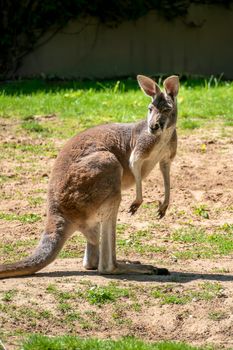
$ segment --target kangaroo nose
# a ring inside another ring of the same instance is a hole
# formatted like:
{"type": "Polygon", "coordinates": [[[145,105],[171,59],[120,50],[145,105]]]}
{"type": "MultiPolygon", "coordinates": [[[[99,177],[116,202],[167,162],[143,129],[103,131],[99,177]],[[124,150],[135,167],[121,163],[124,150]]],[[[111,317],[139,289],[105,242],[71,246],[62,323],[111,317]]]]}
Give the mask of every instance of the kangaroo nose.
{"type": "Polygon", "coordinates": [[[157,129],[158,130],[160,127],[159,123],[157,123],[155,124],[150,126],[150,131],[151,133],[155,133],[157,129]]]}

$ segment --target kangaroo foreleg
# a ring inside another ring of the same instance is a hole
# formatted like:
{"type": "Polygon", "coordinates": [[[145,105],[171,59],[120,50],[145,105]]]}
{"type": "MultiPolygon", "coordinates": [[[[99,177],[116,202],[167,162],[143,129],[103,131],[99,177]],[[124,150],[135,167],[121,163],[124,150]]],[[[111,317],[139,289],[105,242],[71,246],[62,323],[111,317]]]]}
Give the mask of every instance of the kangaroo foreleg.
{"type": "Polygon", "coordinates": [[[143,202],[142,189],[141,167],[141,161],[139,160],[136,161],[132,159],[130,159],[130,167],[135,179],[136,187],[136,197],[135,199],[130,206],[129,211],[129,212],[131,215],[135,214],[138,209],[142,203],[143,202]]]}
{"type": "Polygon", "coordinates": [[[164,183],[164,187],[165,191],[164,198],[163,202],[159,202],[158,217],[161,218],[165,216],[170,200],[170,166],[171,162],[169,161],[161,161],[160,164],[160,169],[162,173],[164,183]]]}

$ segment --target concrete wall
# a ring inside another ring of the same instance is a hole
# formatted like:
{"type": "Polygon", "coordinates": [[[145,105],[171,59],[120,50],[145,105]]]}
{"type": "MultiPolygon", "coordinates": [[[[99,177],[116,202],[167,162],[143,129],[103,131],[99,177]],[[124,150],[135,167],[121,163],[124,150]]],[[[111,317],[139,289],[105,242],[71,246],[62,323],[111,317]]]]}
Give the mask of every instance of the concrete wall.
{"type": "MultiPolygon", "coordinates": [[[[125,22],[115,28],[110,28],[98,23],[95,19],[86,19],[81,21],[69,23],[69,25],[46,43],[24,58],[22,66],[17,73],[23,77],[42,74],[55,75],[68,78],[105,78],[130,75],[134,76],[139,73],[148,74],[161,74],[182,73],[208,75],[212,74],[217,75],[223,73],[228,78],[233,78],[233,6],[230,11],[221,6],[192,5],[187,18],[180,18],[173,21],[168,21],[162,18],[155,11],[134,22],[125,22]]],[[[52,34],[48,33],[42,42],[52,34]]]]}

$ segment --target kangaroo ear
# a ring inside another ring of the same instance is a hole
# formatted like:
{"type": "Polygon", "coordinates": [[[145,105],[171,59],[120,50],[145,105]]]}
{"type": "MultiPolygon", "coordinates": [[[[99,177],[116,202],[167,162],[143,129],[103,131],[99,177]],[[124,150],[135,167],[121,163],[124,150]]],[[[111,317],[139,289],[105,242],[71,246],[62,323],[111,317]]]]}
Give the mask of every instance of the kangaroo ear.
{"type": "Polygon", "coordinates": [[[163,85],[167,94],[173,96],[171,97],[176,97],[178,93],[179,89],[179,77],[174,75],[169,77],[164,81],[163,85]]]}
{"type": "Polygon", "coordinates": [[[156,83],[155,81],[154,81],[150,78],[143,75],[137,75],[137,80],[139,84],[139,85],[145,94],[153,98],[156,95],[160,93],[161,93],[161,91],[159,87],[156,83]]]}

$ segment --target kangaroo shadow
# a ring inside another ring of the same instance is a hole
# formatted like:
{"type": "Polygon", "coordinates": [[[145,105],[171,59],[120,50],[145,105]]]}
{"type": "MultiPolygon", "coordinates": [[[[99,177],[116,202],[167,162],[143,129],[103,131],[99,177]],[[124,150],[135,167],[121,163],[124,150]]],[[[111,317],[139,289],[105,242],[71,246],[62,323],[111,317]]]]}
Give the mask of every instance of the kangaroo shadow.
{"type": "Polygon", "coordinates": [[[119,280],[141,282],[158,282],[165,283],[169,282],[180,283],[185,283],[196,280],[212,281],[221,282],[233,282],[233,275],[228,274],[204,273],[187,272],[171,271],[169,275],[147,275],[131,274],[125,275],[127,274],[117,275],[99,275],[97,271],[54,271],[52,272],[40,272],[35,275],[36,278],[49,277],[49,278],[70,277],[90,277],[99,276],[102,278],[110,280],[119,280]]]}

